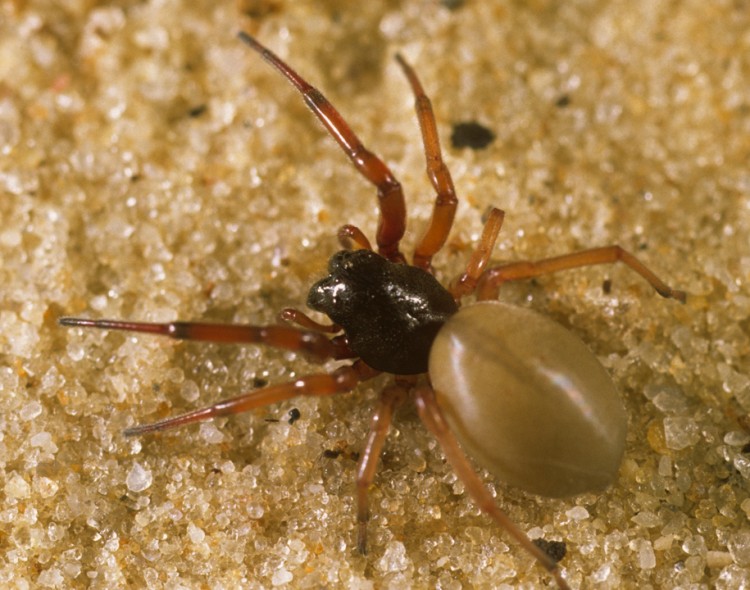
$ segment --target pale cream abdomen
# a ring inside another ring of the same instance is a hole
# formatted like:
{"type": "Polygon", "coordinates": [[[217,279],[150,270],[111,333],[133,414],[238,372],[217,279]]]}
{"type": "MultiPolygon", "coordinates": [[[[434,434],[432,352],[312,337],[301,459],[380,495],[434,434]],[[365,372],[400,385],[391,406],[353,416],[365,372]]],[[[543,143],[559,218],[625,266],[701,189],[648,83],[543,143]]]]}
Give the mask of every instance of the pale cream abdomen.
{"type": "Polygon", "coordinates": [[[607,372],[580,339],[552,320],[531,310],[492,301],[466,306],[449,319],[438,334],[430,353],[429,372],[439,405],[454,433],[468,454],[503,481],[532,493],[553,497],[562,497],[605,488],[615,479],[624,452],[627,418],[622,402],[607,372]]]}

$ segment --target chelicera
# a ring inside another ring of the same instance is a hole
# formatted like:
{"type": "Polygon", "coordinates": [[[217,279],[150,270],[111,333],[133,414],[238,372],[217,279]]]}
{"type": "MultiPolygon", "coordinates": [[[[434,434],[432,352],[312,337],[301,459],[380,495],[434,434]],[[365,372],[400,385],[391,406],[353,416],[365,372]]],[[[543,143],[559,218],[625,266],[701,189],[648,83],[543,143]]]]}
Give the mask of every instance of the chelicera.
{"type": "Polygon", "coordinates": [[[359,171],[376,188],[380,213],[374,248],[359,228],[345,224],[338,234],[344,249],[331,257],[327,276],[310,288],[307,306],[327,315],[333,323],[321,324],[297,309],[285,309],[280,316],[288,325],[224,325],[196,322],[153,323],[61,317],[61,325],[149,333],[187,340],[262,344],[306,354],[319,361],[349,359],[353,362],[327,373],[311,374],[287,383],[271,385],[181,415],[127,429],[125,436],[142,435],[273,404],[299,396],[325,396],[346,392],[383,372],[395,376],[380,394],[358,468],[356,490],[359,551],[366,552],[369,491],[395,407],[407,399],[415,401],[422,421],[438,440],[446,457],[477,504],[555,577],[560,588],[568,588],[555,560],[542,550],[502,512],[481,481],[467,455],[502,480],[532,493],[560,497],[605,488],[614,480],[624,451],[626,410],[605,370],[577,337],[541,314],[495,301],[501,284],[567,269],[621,261],[645,279],[662,296],[684,301],[686,293],[670,288],[636,258],[618,246],[595,248],[533,262],[523,261],[490,267],[491,253],[505,214],[496,208],[490,212],[479,241],[463,272],[445,288],[433,276],[431,261],[447,240],[458,202],[450,173],[443,162],[433,110],[415,72],[400,55],[395,56],[414,94],[429,178],[437,194],[433,214],[409,264],[398,246],[405,230],[406,210],[401,186],[384,162],[366,148],[328,100],[271,51],[243,32],[238,37],[288,79],[359,171]],[[462,298],[475,294],[477,303],[460,308],[462,298]]]}

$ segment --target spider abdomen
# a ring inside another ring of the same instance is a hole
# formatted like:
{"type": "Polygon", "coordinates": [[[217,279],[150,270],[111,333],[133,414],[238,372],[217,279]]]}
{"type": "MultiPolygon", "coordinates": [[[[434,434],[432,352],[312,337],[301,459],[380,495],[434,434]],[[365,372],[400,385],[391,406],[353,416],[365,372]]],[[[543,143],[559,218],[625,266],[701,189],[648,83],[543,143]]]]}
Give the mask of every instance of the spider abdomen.
{"type": "Polygon", "coordinates": [[[605,488],[614,480],[623,456],[627,423],[626,411],[607,372],[580,339],[557,323],[531,310],[486,300],[463,308],[447,322],[434,341],[429,362],[429,373],[438,404],[451,428],[465,450],[483,466],[505,482],[533,493],[553,497],[562,497],[605,488]]]}
{"type": "Polygon", "coordinates": [[[311,308],[325,313],[345,331],[351,350],[372,368],[389,373],[405,375],[427,372],[429,352],[436,335],[447,319],[457,311],[458,307],[450,293],[430,274],[419,268],[391,262],[371,251],[363,250],[337,252],[329,261],[329,275],[314,285],[309,292],[307,303],[311,308]]]}

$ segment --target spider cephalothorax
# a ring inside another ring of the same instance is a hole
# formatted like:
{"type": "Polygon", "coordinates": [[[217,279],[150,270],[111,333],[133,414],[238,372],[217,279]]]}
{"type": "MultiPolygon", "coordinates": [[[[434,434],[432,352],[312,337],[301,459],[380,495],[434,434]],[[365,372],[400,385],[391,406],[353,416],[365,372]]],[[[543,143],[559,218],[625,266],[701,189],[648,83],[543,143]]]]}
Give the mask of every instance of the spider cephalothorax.
{"type": "Polygon", "coordinates": [[[352,352],[375,370],[401,375],[427,373],[429,352],[435,336],[445,322],[458,308],[454,298],[431,274],[417,267],[391,262],[369,250],[340,251],[329,260],[329,275],[311,287],[307,301],[308,307],[322,312],[343,329],[352,352]]]}

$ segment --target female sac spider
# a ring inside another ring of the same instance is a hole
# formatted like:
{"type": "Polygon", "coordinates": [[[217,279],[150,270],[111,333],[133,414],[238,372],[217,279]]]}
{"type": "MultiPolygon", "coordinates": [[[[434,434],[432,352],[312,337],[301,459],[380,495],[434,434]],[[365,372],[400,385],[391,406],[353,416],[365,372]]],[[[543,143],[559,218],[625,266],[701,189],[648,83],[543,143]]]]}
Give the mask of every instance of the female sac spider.
{"type": "Polygon", "coordinates": [[[493,301],[502,283],[572,268],[621,261],[647,280],[660,295],[685,302],[685,292],[671,289],[632,255],[618,246],[591,249],[534,262],[523,261],[487,268],[505,213],[493,208],[465,271],[445,288],[432,276],[431,259],[443,247],[452,225],[458,201],[450,174],[443,161],[432,107],[414,71],[399,54],[395,57],[413,90],[430,180],[437,194],[432,218],[408,265],[398,246],[405,229],[406,211],[401,186],[384,162],[367,150],[336,109],[321,94],[271,51],[243,31],[238,37],[288,79],[363,176],[377,188],[380,216],[376,234],[377,254],[361,230],[346,224],[337,234],[344,248],[330,259],[327,276],[310,289],[307,306],[326,314],[334,323],[323,326],[296,309],[283,309],[281,319],[298,326],[221,325],[193,322],[155,323],[61,317],[61,325],[142,332],[189,340],[262,344],[306,354],[320,361],[350,359],[354,362],[330,372],[305,376],[288,383],[268,386],[185,414],[125,430],[125,436],[141,435],[265,406],[300,396],[324,396],[345,392],[383,372],[395,375],[380,396],[357,472],[358,550],[365,553],[369,490],[395,407],[408,398],[415,400],[420,418],[441,444],[446,457],[477,504],[555,577],[559,588],[568,588],[555,560],[539,548],[498,507],[464,452],[503,481],[535,494],[561,497],[604,488],[613,482],[624,452],[626,412],[606,371],[577,337],[538,313],[493,301]],[[474,292],[479,302],[459,309],[461,298],[474,292]]]}

